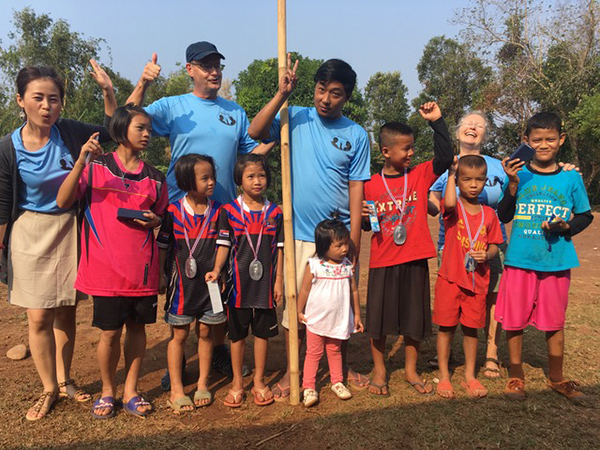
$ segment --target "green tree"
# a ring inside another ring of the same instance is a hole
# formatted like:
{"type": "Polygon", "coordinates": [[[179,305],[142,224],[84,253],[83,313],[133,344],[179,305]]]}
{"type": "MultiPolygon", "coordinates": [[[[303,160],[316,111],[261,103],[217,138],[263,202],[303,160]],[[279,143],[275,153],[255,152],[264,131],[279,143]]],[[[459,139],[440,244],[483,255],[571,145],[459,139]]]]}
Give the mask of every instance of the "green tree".
{"type": "MultiPolygon", "coordinates": [[[[47,14],[36,14],[30,7],[15,12],[13,20],[14,30],[8,34],[10,45],[0,48],[0,70],[6,86],[12,86],[0,94],[0,130],[4,135],[20,125],[17,106],[14,100],[16,92],[14,81],[19,70],[28,65],[44,65],[54,68],[64,81],[66,93],[62,116],[92,123],[103,123],[104,111],[101,91],[89,74],[90,68],[89,59],[98,59],[100,47],[104,40],[97,38],[83,38],[81,34],[71,30],[69,24],[61,19],[55,21],[47,14]]],[[[110,69],[106,64],[101,64],[112,78],[118,98],[122,103],[133,88],[131,83],[110,69]]]]}
{"type": "Polygon", "coordinates": [[[378,144],[379,130],[384,123],[392,121],[406,122],[409,111],[407,96],[408,91],[401,78],[400,72],[397,71],[388,73],[378,72],[371,76],[366,85],[364,94],[367,105],[368,116],[367,129],[371,138],[371,168],[372,172],[377,172],[381,169],[383,162],[378,144]]]}

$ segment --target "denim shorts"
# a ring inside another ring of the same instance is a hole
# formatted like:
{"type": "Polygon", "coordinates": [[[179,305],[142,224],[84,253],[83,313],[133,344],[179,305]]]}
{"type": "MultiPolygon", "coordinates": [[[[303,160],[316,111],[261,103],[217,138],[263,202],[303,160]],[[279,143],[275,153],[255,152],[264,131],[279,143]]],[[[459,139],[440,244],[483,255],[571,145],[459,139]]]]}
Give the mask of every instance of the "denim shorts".
{"type": "Polygon", "coordinates": [[[225,323],[227,320],[227,316],[225,312],[213,313],[212,310],[195,316],[172,314],[168,312],[165,312],[165,322],[170,325],[175,326],[182,326],[191,324],[197,321],[207,325],[217,325],[225,323]]]}

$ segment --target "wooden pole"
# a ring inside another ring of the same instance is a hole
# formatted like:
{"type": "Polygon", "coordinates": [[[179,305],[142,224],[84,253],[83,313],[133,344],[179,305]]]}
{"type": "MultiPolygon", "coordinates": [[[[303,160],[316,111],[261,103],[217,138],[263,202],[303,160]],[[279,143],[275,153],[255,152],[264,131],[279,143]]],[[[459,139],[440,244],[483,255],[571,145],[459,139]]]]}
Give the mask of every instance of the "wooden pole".
{"type": "MultiPolygon", "coordinates": [[[[280,110],[280,121],[281,129],[280,133],[282,184],[283,216],[285,244],[284,248],[285,262],[285,282],[286,302],[289,320],[289,349],[288,354],[290,366],[290,405],[298,405],[300,395],[298,333],[295,252],[292,217],[293,217],[291,190],[290,155],[288,101],[285,101],[280,110]]],[[[286,0],[278,0],[278,60],[279,78],[285,73],[287,60],[286,13],[286,0]]]]}

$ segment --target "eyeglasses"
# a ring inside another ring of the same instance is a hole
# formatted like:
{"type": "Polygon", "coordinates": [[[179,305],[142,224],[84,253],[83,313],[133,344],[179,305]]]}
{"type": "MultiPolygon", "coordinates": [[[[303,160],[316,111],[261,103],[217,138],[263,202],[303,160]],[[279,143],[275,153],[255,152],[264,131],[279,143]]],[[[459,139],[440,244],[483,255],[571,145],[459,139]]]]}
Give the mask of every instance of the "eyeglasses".
{"type": "Polygon", "coordinates": [[[217,63],[203,63],[191,62],[190,64],[194,65],[198,67],[205,72],[210,72],[214,70],[217,71],[222,71],[225,67],[225,65],[217,63]]]}
{"type": "Polygon", "coordinates": [[[463,123],[460,125],[469,128],[473,128],[481,130],[483,130],[486,128],[485,125],[478,123],[473,122],[469,122],[467,123],[463,123]]]}

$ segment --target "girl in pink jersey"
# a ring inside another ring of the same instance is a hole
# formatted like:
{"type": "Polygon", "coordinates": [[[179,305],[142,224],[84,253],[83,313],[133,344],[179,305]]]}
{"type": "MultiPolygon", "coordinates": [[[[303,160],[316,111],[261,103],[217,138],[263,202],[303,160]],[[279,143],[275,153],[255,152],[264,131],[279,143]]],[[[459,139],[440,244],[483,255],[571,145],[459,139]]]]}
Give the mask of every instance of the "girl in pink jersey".
{"type": "Polygon", "coordinates": [[[92,412],[94,418],[105,419],[115,416],[116,371],[120,356],[120,342],[123,326],[127,329],[124,346],[126,377],[123,396],[125,412],[144,418],[152,409],[150,403],[138,394],[137,384],[146,345],[145,324],[156,322],[159,265],[158,250],[152,230],[159,225],[168,204],[167,188],[164,175],[140,159],[140,152],[148,146],[151,132],[150,118],[142,108],[129,105],[116,109],[110,125],[111,138],[120,145],[114,153],[102,154],[95,132],[82,148],[81,155],[60,188],[57,197],[57,204],[67,208],[77,199],[81,200],[83,214],[81,255],[75,287],[94,298],[93,325],[103,330],[97,350],[102,382],[102,396],[94,404],[92,412]],[[137,213],[139,218],[125,219],[123,212],[137,213]]]}

